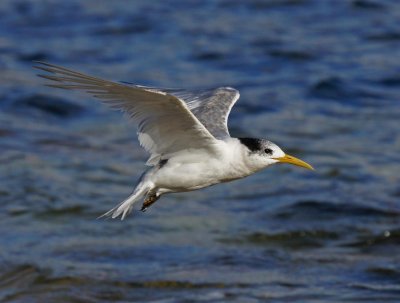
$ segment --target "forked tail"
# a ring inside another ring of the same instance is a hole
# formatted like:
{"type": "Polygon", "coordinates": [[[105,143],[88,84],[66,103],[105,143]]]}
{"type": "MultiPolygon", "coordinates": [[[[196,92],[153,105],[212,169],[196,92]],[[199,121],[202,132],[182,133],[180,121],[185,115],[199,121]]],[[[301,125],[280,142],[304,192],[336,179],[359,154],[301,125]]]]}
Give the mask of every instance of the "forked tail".
{"type": "Polygon", "coordinates": [[[121,215],[121,220],[125,220],[124,219],[132,210],[132,208],[135,202],[136,202],[146,195],[150,191],[151,187],[150,183],[146,180],[142,180],[137,186],[134,191],[129,197],[113,208],[104,214],[97,218],[103,218],[107,217],[116,218],[121,215]]]}

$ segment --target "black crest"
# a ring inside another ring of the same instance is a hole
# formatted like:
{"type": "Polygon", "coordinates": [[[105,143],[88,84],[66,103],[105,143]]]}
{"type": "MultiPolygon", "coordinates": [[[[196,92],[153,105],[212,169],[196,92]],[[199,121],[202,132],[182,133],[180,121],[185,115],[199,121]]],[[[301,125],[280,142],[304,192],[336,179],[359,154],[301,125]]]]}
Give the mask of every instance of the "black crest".
{"type": "Polygon", "coordinates": [[[241,144],[245,145],[248,149],[252,152],[260,151],[262,148],[262,140],[253,138],[237,138],[240,140],[241,144]]]}

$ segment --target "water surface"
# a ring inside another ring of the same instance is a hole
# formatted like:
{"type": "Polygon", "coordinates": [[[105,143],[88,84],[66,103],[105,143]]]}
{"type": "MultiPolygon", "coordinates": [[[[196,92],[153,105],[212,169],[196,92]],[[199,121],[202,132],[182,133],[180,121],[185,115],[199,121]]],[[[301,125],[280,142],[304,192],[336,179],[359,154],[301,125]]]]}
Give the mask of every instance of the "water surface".
{"type": "Polygon", "coordinates": [[[0,302],[347,302],[400,302],[400,206],[399,202],[400,120],[400,4],[394,0],[191,1],[63,1],[3,0],[0,4],[0,302]],[[145,213],[137,211],[124,222],[94,219],[127,196],[144,168],[145,152],[140,149],[133,128],[121,116],[82,94],[46,88],[31,67],[33,60],[44,60],[110,79],[164,87],[200,88],[227,85],[240,89],[241,98],[231,115],[230,128],[233,136],[267,137],[287,151],[311,163],[317,170],[313,172],[283,165],[272,167],[249,178],[199,191],[165,196],[145,213]]]}

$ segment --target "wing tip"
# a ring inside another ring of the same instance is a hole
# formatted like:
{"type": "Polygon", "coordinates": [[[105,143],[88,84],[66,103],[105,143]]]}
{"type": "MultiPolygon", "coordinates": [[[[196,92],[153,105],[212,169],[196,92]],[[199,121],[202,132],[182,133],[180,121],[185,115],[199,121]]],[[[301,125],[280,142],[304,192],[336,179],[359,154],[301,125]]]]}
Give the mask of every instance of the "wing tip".
{"type": "Polygon", "coordinates": [[[33,63],[32,67],[36,69],[42,69],[46,67],[46,66],[48,67],[52,67],[56,66],[49,63],[42,61],[37,60],[33,60],[32,63],[33,63]]]}

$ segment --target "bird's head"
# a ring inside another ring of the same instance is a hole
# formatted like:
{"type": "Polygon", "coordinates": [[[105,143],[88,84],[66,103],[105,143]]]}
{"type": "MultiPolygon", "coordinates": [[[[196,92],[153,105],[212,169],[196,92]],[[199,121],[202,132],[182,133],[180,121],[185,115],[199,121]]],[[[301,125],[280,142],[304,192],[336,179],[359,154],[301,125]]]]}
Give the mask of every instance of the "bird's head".
{"type": "Polygon", "coordinates": [[[274,143],[265,139],[242,138],[238,138],[240,142],[245,148],[247,153],[246,158],[249,165],[256,170],[262,169],[272,164],[279,163],[287,163],[313,170],[313,167],[307,163],[293,156],[284,153],[281,148],[274,143]]]}

